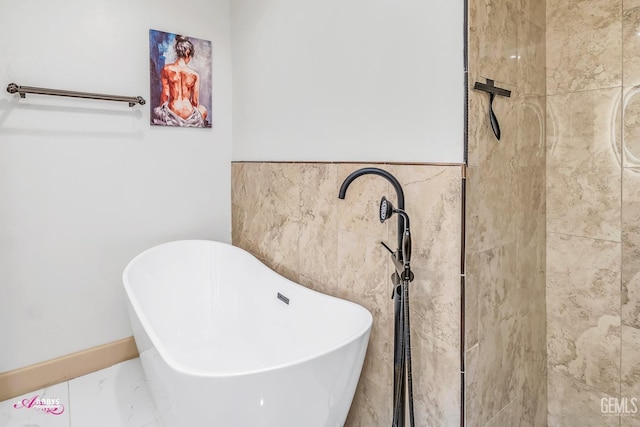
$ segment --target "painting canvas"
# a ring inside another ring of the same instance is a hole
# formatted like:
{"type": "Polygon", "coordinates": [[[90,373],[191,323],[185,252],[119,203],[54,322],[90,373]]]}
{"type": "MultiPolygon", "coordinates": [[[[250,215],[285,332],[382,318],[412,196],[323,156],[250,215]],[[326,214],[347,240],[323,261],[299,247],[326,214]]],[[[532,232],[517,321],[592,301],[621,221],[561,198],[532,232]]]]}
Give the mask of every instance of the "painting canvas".
{"type": "Polygon", "coordinates": [[[151,125],[185,127],[193,127],[210,128],[212,123],[211,114],[212,92],[211,76],[212,62],[212,50],[210,41],[150,29],[149,34],[150,58],[151,110],[150,119],[151,125]]]}

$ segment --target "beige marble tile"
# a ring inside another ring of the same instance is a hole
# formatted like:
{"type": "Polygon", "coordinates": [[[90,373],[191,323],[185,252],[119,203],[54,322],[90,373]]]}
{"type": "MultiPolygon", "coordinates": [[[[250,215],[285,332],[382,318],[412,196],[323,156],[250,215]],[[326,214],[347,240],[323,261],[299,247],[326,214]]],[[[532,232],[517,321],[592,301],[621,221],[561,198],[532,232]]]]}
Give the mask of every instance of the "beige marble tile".
{"type": "MultiPolygon", "coordinates": [[[[433,280],[442,281],[459,275],[461,268],[460,264],[461,244],[461,206],[462,170],[460,166],[399,165],[390,165],[386,169],[396,177],[403,187],[405,198],[405,209],[410,218],[412,241],[412,248],[411,266],[431,271],[433,280]]],[[[395,214],[390,221],[387,243],[394,248],[397,234],[395,214]]]]}
{"type": "Polygon", "coordinates": [[[338,236],[338,245],[337,249],[338,261],[338,281],[336,292],[342,298],[349,299],[362,305],[371,311],[374,316],[386,316],[392,288],[389,277],[391,273],[389,269],[386,252],[377,239],[346,231],[339,231],[338,236]]]}
{"type": "Polygon", "coordinates": [[[552,427],[594,427],[609,426],[614,427],[619,425],[619,417],[615,415],[606,415],[602,413],[601,402],[603,398],[618,397],[587,386],[549,368],[548,375],[548,408],[549,412],[548,425],[552,427]]]}
{"type": "Polygon", "coordinates": [[[623,8],[625,11],[638,7],[640,7],[640,0],[623,0],[623,8]]]}
{"type": "MultiPolygon", "coordinates": [[[[441,340],[453,346],[459,344],[460,304],[461,214],[461,168],[456,166],[394,166],[387,168],[403,185],[406,202],[406,210],[410,217],[412,240],[412,254],[411,263],[416,279],[411,286],[412,311],[425,336],[430,336],[441,340]]],[[[387,242],[395,244],[397,231],[395,226],[390,226],[387,242]]]]}
{"type": "Polygon", "coordinates": [[[260,261],[280,275],[296,283],[300,283],[300,276],[298,271],[276,262],[273,257],[265,258],[258,256],[257,257],[260,261]]]}
{"type": "Polygon", "coordinates": [[[516,169],[515,180],[511,185],[515,186],[517,195],[515,202],[519,205],[518,218],[518,234],[519,242],[526,243],[535,238],[538,243],[544,242],[539,233],[540,228],[544,229],[544,221],[540,221],[537,215],[543,215],[546,210],[546,187],[545,166],[532,166],[530,167],[520,167],[516,169]]]}
{"type": "Polygon", "coordinates": [[[374,238],[344,231],[340,231],[338,238],[338,283],[335,291],[337,297],[353,301],[367,308],[373,314],[373,324],[363,370],[361,375],[384,394],[378,398],[392,400],[393,362],[393,301],[390,297],[393,287],[389,281],[390,273],[387,263],[386,254],[378,241],[374,238]]]}
{"type": "Polygon", "coordinates": [[[519,209],[517,213],[517,246],[516,273],[517,285],[523,294],[526,302],[526,307],[522,307],[524,314],[544,306],[546,297],[546,219],[545,178],[545,167],[522,167],[517,169],[518,173],[515,178],[515,184],[517,188],[519,209]]]}
{"type": "Polygon", "coordinates": [[[478,344],[479,338],[479,288],[481,284],[483,259],[480,253],[473,253],[467,252],[466,257],[465,297],[465,348],[469,349],[478,344]]]}
{"type": "Polygon", "coordinates": [[[518,5],[518,9],[521,15],[522,19],[531,22],[536,25],[544,29],[546,25],[546,15],[545,2],[542,2],[534,0],[519,0],[518,5]]]}
{"type": "Polygon", "coordinates": [[[605,89],[601,90],[548,97],[547,112],[547,190],[547,231],[616,241],[620,241],[620,198],[621,170],[612,135],[616,107],[620,93],[620,89],[605,89]]]}
{"type": "Polygon", "coordinates": [[[640,416],[638,416],[635,412],[634,414],[624,415],[625,416],[620,416],[620,427],[640,427],[640,416]]]}
{"type": "MultiPolygon", "coordinates": [[[[232,194],[235,207],[232,217],[232,236],[234,244],[267,261],[271,267],[280,272],[299,271],[298,241],[300,232],[300,193],[298,184],[300,180],[300,167],[296,165],[269,163],[250,164],[246,163],[235,173],[232,194]]],[[[235,163],[234,168],[239,166],[235,163]]]]}
{"type": "MultiPolygon", "coordinates": [[[[472,242],[479,237],[474,234],[479,230],[483,231],[488,221],[492,221],[496,227],[509,227],[501,230],[506,237],[504,243],[513,243],[517,240],[516,270],[514,276],[517,280],[513,286],[520,294],[519,311],[524,315],[531,309],[544,305],[545,293],[545,223],[544,219],[545,203],[544,168],[539,166],[529,168],[515,168],[509,179],[488,179],[476,178],[479,168],[469,168],[469,202],[468,207],[470,220],[467,237],[472,242]],[[479,197],[477,187],[488,186],[490,180],[495,183],[492,188],[498,203],[491,203],[491,199],[479,197]],[[498,205],[506,207],[503,211],[496,212],[498,205]],[[481,203],[485,206],[478,206],[473,203],[481,203]],[[505,182],[509,184],[505,190],[505,182]],[[511,198],[504,195],[510,194],[511,198]]],[[[470,243],[467,250],[466,319],[467,347],[476,343],[478,338],[477,295],[479,285],[492,282],[493,278],[486,275],[491,271],[482,254],[473,250],[485,247],[477,243],[470,243]]],[[[489,175],[497,171],[488,171],[489,175]]],[[[486,247],[494,246],[488,243],[486,247]]]]}
{"type": "Polygon", "coordinates": [[[499,166],[484,166],[467,168],[467,228],[466,232],[467,244],[466,250],[470,252],[481,252],[516,241],[517,211],[517,193],[515,185],[504,185],[514,181],[515,168],[512,163],[499,166]]]}
{"type": "Polygon", "coordinates": [[[588,385],[612,394],[619,394],[620,384],[619,376],[620,362],[620,276],[621,248],[619,243],[550,233],[547,240],[547,342],[549,367],[554,370],[588,385]]]}
{"type": "Polygon", "coordinates": [[[488,95],[470,90],[469,111],[469,166],[467,184],[466,327],[467,371],[466,418],[468,426],[546,425],[546,395],[545,364],[544,268],[545,152],[545,18],[544,3],[528,0],[512,1],[470,2],[469,19],[470,84],[482,77],[494,78],[500,86],[512,90],[512,98],[496,98],[494,106],[502,131],[501,142],[496,140],[488,123],[488,95]]]}
{"type": "MultiPolygon", "coordinates": [[[[621,370],[621,396],[630,398],[635,397],[638,399],[638,408],[640,411],[640,329],[634,327],[622,325],[622,347],[621,370]]],[[[637,416],[640,421],[640,412],[637,416]]]]}
{"type": "Polygon", "coordinates": [[[248,181],[249,177],[258,174],[264,169],[255,164],[243,163],[233,163],[231,167],[231,204],[232,208],[231,219],[231,239],[233,244],[242,248],[257,256],[260,255],[257,242],[247,234],[247,229],[253,226],[252,222],[256,221],[255,214],[251,215],[247,213],[248,208],[254,203],[252,191],[253,187],[250,181],[248,181]]]}
{"type": "Polygon", "coordinates": [[[587,384],[614,394],[619,388],[618,368],[620,357],[620,317],[604,315],[599,319],[597,325],[586,330],[574,341],[576,357],[565,365],[554,365],[554,369],[567,374],[587,384]]]}
{"type": "Polygon", "coordinates": [[[416,426],[424,427],[433,426],[450,426],[454,427],[460,425],[460,373],[459,352],[457,348],[448,345],[436,339],[425,337],[427,338],[412,341],[412,361],[414,404],[414,410],[416,426]]]}
{"type": "Polygon", "coordinates": [[[519,100],[517,107],[518,122],[517,127],[517,137],[515,145],[515,164],[520,167],[545,166],[546,146],[545,142],[546,134],[545,122],[546,120],[546,97],[527,97],[519,100]]]}
{"type": "Polygon", "coordinates": [[[535,231],[535,236],[526,242],[518,241],[516,275],[517,285],[522,293],[525,303],[521,308],[524,314],[531,312],[546,305],[546,245],[545,240],[540,237],[545,235],[545,229],[544,214],[538,214],[537,222],[540,226],[535,231]]]}
{"type": "MultiPolygon", "coordinates": [[[[524,330],[522,334],[522,338],[523,352],[524,356],[521,360],[522,364],[519,368],[527,379],[538,380],[547,369],[547,348],[546,307],[540,307],[532,311],[524,317],[522,323],[524,330]]],[[[536,389],[537,387],[528,386],[532,389],[536,389]]]]}
{"type": "Polygon", "coordinates": [[[432,271],[420,269],[413,269],[416,279],[410,284],[410,296],[411,318],[416,331],[420,335],[421,339],[429,337],[440,340],[452,346],[458,347],[460,340],[460,284],[459,275],[450,277],[445,280],[434,280],[432,271]]]}
{"type": "Polygon", "coordinates": [[[623,99],[624,111],[622,112],[623,122],[623,127],[622,131],[623,139],[623,154],[625,167],[631,167],[640,168],[640,87],[633,87],[624,90],[624,101],[623,99]]]}
{"type": "Polygon", "coordinates": [[[469,23],[468,34],[469,70],[475,75],[483,76],[494,80],[508,83],[515,85],[517,81],[518,71],[517,57],[518,53],[518,34],[519,12],[516,3],[509,0],[488,0],[484,2],[469,2],[469,23]]]}
{"type": "Polygon", "coordinates": [[[247,164],[243,163],[232,163],[231,171],[232,173],[231,193],[232,205],[232,243],[241,247],[255,254],[255,249],[249,247],[249,238],[243,239],[247,236],[244,234],[246,215],[244,212],[251,201],[247,198],[246,188],[248,184],[246,181],[246,170],[247,164]]]}
{"type": "Polygon", "coordinates": [[[625,168],[623,173],[622,216],[622,324],[640,328],[640,170],[625,168]]]}
{"type": "Polygon", "coordinates": [[[515,242],[510,244],[485,251],[479,254],[481,270],[478,278],[479,286],[479,331],[481,336],[492,329],[501,327],[501,321],[509,319],[522,312],[524,306],[521,291],[516,281],[516,246],[515,242]]]}
{"type": "Polygon", "coordinates": [[[347,419],[345,423],[345,427],[365,427],[390,425],[392,418],[391,403],[388,397],[387,389],[380,387],[380,385],[365,378],[361,377],[347,419]]]}
{"type": "Polygon", "coordinates": [[[480,419],[482,414],[481,407],[481,397],[484,392],[483,386],[480,382],[479,370],[480,356],[479,345],[475,345],[465,350],[465,417],[465,425],[472,426],[478,426],[483,425],[480,419]]]}
{"type": "MultiPolygon", "coordinates": [[[[374,319],[370,341],[361,379],[347,423],[354,426],[390,425],[393,375],[393,310],[391,270],[388,254],[378,242],[395,237],[395,219],[383,225],[378,221],[378,202],[383,194],[394,200],[395,195],[386,180],[377,176],[360,177],[348,190],[346,200],[337,200],[338,187],[349,173],[365,165],[250,163],[234,163],[232,170],[233,242],[248,249],[277,271],[307,287],[361,304],[372,312],[374,319]]],[[[447,420],[444,425],[455,425],[459,395],[458,346],[461,199],[460,192],[460,167],[407,166],[387,165],[383,169],[392,170],[404,184],[414,237],[414,264],[419,277],[412,285],[412,333],[416,367],[414,375],[421,404],[417,417],[424,426],[432,420],[447,420]],[[444,379],[431,384],[433,376],[444,379]]]]}
{"type": "Polygon", "coordinates": [[[522,292],[518,289],[516,281],[516,243],[480,253],[483,277],[479,282],[479,362],[475,374],[482,393],[479,397],[479,425],[484,425],[514,399],[522,386],[522,376],[519,370],[523,356],[524,324],[520,309],[527,304],[522,299],[522,292]]]}
{"type": "MultiPolygon", "coordinates": [[[[379,220],[379,205],[381,197],[386,195],[387,198],[397,205],[395,192],[386,179],[376,175],[362,175],[350,184],[347,190],[345,199],[338,201],[338,229],[373,237],[380,240],[386,239],[389,225],[392,221],[381,224],[379,220]]],[[[375,167],[386,170],[386,165],[339,164],[337,174],[336,198],[339,189],[345,178],[351,173],[361,168],[368,167],[375,167]]]]}
{"type": "Polygon", "coordinates": [[[301,169],[300,206],[301,215],[300,222],[299,254],[300,260],[300,272],[315,281],[325,284],[327,290],[337,287],[337,274],[338,202],[336,186],[337,186],[337,164],[304,164],[301,169]]]}
{"type": "MultiPolygon", "coordinates": [[[[380,405],[384,402],[384,407],[381,406],[374,408],[363,407],[354,412],[352,418],[359,420],[364,419],[368,419],[366,413],[373,410],[381,417],[385,417],[392,412],[388,407],[393,398],[393,375],[394,360],[393,317],[392,310],[386,310],[390,313],[385,316],[378,315],[374,320],[371,332],[370,339],[361,375],[361,381],[365,380],[371,390],[376,390],[376,395],[367,397],[357,396],[361,400],[375,400],[380,405]]],[[[391,424],[391,417],[389,417],[387,424],[391,424]]],[[[356,391],[356,396],[360,392],[356,391]]]]}
{"type": "MultiPolygon", "coordinates": [[[[639,327],[640,321],[640,271],[634,271],[636,272],[623,280],[622,293],[622,322],[623,324],[635,327],[639,327]]],[[[626,264],[622,271],[628,271],[626,264]]],[[[633,264],[638,263],[634,257],[633,264]]],[[[627,251],[626,247],[623,251],[627,251]]],[[[634,248],[638,248],[635,245],[634,248]]]]}
{"type": "Polygon", "coordinates": [[[546,425],[548,413],[547,402],[547,368],[546,335],[546,312],[544,306],[530,313],[523,322],[524,333],[523,344],[523,351],[518,370],[519,374],[523,376],[523,386],[519,395],[521,401],[522,411],[519,425],[541,426],[546,425]]]}
{"type": "Polygon", "coordinates": [[[624,135],[624,114],[622,105],[626,96],[623,88],[619,88],[620,94],[613,109],[615,110],[613,119],[612,121],[614,129],[611,136],[613,151],[619,164],[624,164],[625,160],[624,135]]]}
{"type": "MultiPolygon", "coordinates": [[[[638,54],[640,47],[640,7],[626,10],[623,14],[623,38],[622,42],[623,60],[623,85],[626,87],[632,87],[640,84],[640,58],[638,54]]],[[[637,6],[640,6],[639,0],[637,6]]]]}
{"type": "Polygon", "coordinates": [[[484,83],[485,79],[479,76],[471,76],[470,81],[468,114],[469,118],[468,158],[468,165],[472,167],[482,166],[500,168],[513,163],[516,152],[516,143],[518,136],[518,118],[520,103],[517,87],[496,81],[498,86],[512,91],[511,98],[497,97],[493,103],[493,109],[499,123],[501,134],[501,141],[497,140],[490,125],[489,114],[490,101],[487,93],[472,89],[476,81],[484,83]]]}
{"type": "Polygon", "coordinates": [[[523,410],[522,397],[518,396],[503,408],[492,418],[485,424],[485,427],[497,427],[530,425],[523,422],[523,416],[522,412],[523,410]]]}
{"type": "Polygon", "coordinates": [[[546,48],[545,27],[544,27],[522,17],[519,19],[517,55],[516,59],[518,75],[517,85],[520,89],[522,96],[544,96],[546,93],[546,48]]]}
{"type": "Polygon", "coordinates": [[[375,425],[387,425],[391,423],[391,405],[393,393],[393,320],[389,321],[388,316],[379,315],[374,317],[369,343],[358,387],[355,394],[346,425],[362,426],[375,425]]]}
{"type": "Polygon", "coordinates": [[[620,86],[622,77],[621,60],[622,21],[621,16],[621,0],[577,0],[573,1],[551,0],[546,3],[547,22],[546,27],[547,95],[620,86]]]}
{"type": "MultiPolygon", "coordinates": [[[[527,315],[520,324],[522,340],[519,344],[523,347],[523,351],[518,353],[519,355],[517,370],[517,375],[521,377],[518,381],[522,386],[517,392],[517,396],[495,414],[492,418],[487,421],[486,426],[502,427],[507,426],[537,426],[546,425],[547,417],[547,393],[545,337],[546,331],[544,324],[544,309],[527,315]]],[[[493,387],[490,382],[484,387],[493,387]]]]}

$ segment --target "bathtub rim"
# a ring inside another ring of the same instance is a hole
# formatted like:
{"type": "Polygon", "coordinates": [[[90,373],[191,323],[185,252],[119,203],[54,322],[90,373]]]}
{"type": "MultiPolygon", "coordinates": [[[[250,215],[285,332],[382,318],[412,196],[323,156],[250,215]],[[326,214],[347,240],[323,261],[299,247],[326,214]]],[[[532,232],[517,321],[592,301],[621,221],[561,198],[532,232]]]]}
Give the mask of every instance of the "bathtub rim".
{"type": "MultiPolygon", "coordinates": [[[[182,374],[204,378],[228,378],[246,376],[267,373],[281,369],[296,366],[324,356],[359,341],[364,336],[370,333],[373,323],[373,316],[369,310],[357,303],[310,289],[283,276],[271,269],[251,253],[235,245],[219,241],[203,239],[182,239],[159,244],[144,250],[130,260],[123,271],[122,278],[128,301],[145,333],[164,361],[173,369],[182,374]],[[184,365],[171,356],[170,351],[164,346],[146,317],[139,314],[143,311],[135,297],[135,293],[131,288],[128,278],[128,273],[137,260],[146,254],[161,247],[195,242],[226,246],[243,252],[252,258],[271,274],[290,284],[298,287],[304,291],[315,293],[320,297],[338,300],[353,307],[365,315],[364,326],[347,339],[343,340],[321,352],[316,353],[310,356],[296,359],[288,363],[282,363],[267,367],[239,372],[223,373],[192,369],[184,365]]],[[[368,340],[365,349],[368,345],[368,340]]]]}

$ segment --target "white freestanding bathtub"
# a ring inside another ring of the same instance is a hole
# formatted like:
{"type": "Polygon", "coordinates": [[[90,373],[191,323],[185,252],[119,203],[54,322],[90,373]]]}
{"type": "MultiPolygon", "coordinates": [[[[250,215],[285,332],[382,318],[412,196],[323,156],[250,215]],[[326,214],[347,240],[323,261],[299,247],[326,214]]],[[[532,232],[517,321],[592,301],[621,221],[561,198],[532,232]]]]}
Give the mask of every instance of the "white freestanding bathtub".
{"type": "Polygon", "coordinates": [[[161,421],[165,427],[261,427],[282,427],[343,426],[354,395],[364,359],[372,323],[372,315],[359,305],[310,290],[281,277],[244,250],[224,243],[209,241],[177,241],[151,248],[134,258],[124,270],[123,281],[128,297],[130,317],[143,368],[161,421]]]}

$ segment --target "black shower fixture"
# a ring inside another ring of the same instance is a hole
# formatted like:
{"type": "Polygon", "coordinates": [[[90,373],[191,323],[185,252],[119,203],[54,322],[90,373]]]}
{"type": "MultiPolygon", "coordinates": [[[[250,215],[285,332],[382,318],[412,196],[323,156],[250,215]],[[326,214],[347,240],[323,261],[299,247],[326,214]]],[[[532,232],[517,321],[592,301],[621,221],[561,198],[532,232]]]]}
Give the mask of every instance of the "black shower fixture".
{"type": "Polygon", "coordinates": [[[380,242],[390,254],[395,270],[391,278],[394,289],[393,296],[395,309],[394,324],[394,378],[392,427],[405,427],[405,411],[409,418],[408,425],[415,427],[413,396],[413,388],[411,356],[409,306],[409,284],[413,281],[414,276],[410,266],[411,246],[411,239],[408,214],[404,210],[404,193],[402,187],[397,179],[387,171],[377,168],[363,168],[355,171],[348,176],[341,185],[338,197],[344,200],[348,186],[360,176],[369,174],[381,176],[389,181],[395,189],[397,198],[398,208],[394,207],[386,197],[382,197],[379,209],[379,219],[382,224],[394,214],[398,214],[397,229],[397,236],[398,248],[394,252],[385,242],[380,242]]]}
{"type": "MultiPolygon", "coordinates": [[[[397,256],[402,264],[402,269],[398,273],[403,278],[405,277],[411,281],[413,280],[413,274],[410,270],[409,264],[411,255],[411,237],[408,214],[403,210],[394,208],[391,202],[384,196],[383,196],[380,203],[379,214],[380,212],[380,222],[383,223],[395,213],[396,213],[402,217],[404,221],[404,229],[402,232],[401,249],[397,256]]],[[[390,252],[394,255],[393,251],[387,246],[383,244],[390,252]]]]}
{"type": "Polygon", "coordinates": [[[380,203],[380,222],[384,224],[385,220],[391,217],[393,213],[393,207],[391,203],[387,200],[385,196],[383,196],[380,203]]]}
{"type": "Polygon", "coordinates": [[[475,82],[474,89],[486,92],[489,94],[489,118],[492,129],[494,134],[499,141],[501,137],[501,132],[499,124],[496,116],[493,109],[493,102],[496,96],[510,97],[511,91],[494,86],[494,80],[486,79],[486,83],[475,82]]]}

